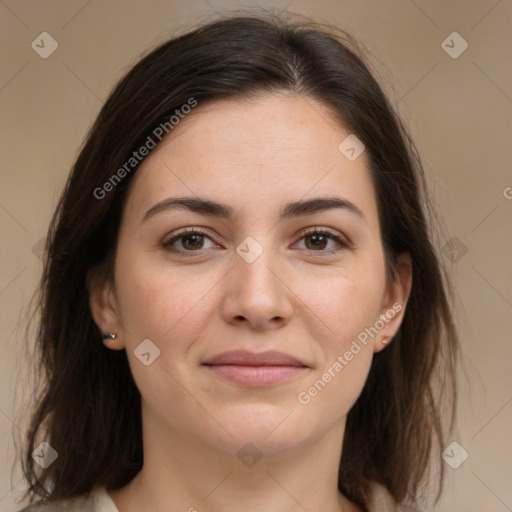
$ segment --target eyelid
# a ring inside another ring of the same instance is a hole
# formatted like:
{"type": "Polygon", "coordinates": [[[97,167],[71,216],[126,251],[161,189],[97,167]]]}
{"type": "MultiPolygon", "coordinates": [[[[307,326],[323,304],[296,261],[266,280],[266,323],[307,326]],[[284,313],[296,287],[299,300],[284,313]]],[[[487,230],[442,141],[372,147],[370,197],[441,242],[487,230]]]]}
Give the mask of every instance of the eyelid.
{"type": "MultiPolygon", "coordinates": [[[[317,234],[326,236],[337,242],[339,247],[326,250],[321,250],[317,251],[304,249],[311,253],[318,253],[319,256],[332,254],[342,249],[351,249],[353,246],[352,242],[344,235],[330,228],[322,226],[312,226],[302,230],[295,236],[299,238],[294,244],[300,242],[305,236],[317,234]]],[[[161,244],[165,249],[175,253],[191,255],[195,253],[200,253],[205,249],[199,249],[196,251],[188,251],[181,249],[172,249],[170,246],[184,236],[197,234],[205,237],[211,240],[214,244],[218,245],[206,229],[201,227],[188,227],[181,228],[169,234],[162,240],[161,244]]]]}
{"type": "Polygon", "coordinates": [[[205,228],[199,227],[187,227],[178,229],[170,233],[163,238],[161,244],[163,248],[171,252],[175,253],[191,255],[195,253],[200,253],[201,250],[193,251],[188,251],[177,249],[171,248],[171,244],[175,243],[181,238],[185,236],[192,235],[201,235],[209,239],[216,245],[218,245],[209,234],[209,233],[205,228]]]}
{"type": "MultiPolygon", "coordinates": [[[[298,242],[299,241],[306,236],[316,234],[322,235],[326,235],[337,242],[342,248],[347,249],[352,249],[354,244],[352,242],[347,236],[342,233],[327,227],[323,226],[313,226],[305,229],[299,232],[298,237],[299,237],[298,242]]],[[[323,251],[309,251],[313,253],[317,252],[319,255],[324,254],[329,255],[341,249],[339,248],[323,251]]]]}
{"type": "MultiPolygon", "coordinates": [[[[309,234],[320,233],[328,234],[334,237],[348,238],[340,232],[329,227],[323,226],[317,225],[319,226],[311,226],[300,231],[297,236],[301,236],[302,237],[309,234]]],[[[349,242],[347,238],[347,243],[349,242]]]]}
{"type": "Polygon", "coordinates": [[[182,236],[190,234],[199,234],[209,236],[207,231],[201,227],[187,227],[185,228],[181,228],[174,231],[168,234],[163,238],[162,243],[164,245],[182,236]]]}

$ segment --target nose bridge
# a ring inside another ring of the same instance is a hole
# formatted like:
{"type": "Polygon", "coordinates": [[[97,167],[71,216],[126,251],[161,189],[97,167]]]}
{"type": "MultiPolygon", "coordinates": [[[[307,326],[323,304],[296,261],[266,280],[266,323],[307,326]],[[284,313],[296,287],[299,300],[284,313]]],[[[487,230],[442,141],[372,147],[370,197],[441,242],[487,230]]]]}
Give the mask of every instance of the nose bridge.
{"type": "Polygon", "coordinates": [[[283,266],[279,261],[279,255],[272,242],[272,235],[268,233],[257,237],[253,236],[246,237],[236,248],[236,264],[231,274],[227,300],[228,312],[230,319],[243,317],[253,324],[263,325],[267,322],[276,318],[284,319],[289,317],[292,309],[289,299],[289,291],[283,278],[279,275],[283,266]]]}
{"type": "Polygon", "coordinates": [[[248,236],[237,246],[236,250],[238,259],[237,264],[237,272],[241,279],[240,283],[246,291],[258,292],[258,290],[264,293],[276,292],[279,287],[276,282],[277,278],[278,260],[272,239],[272,234],[267,233],[264,235],[259,235],[257,240],[254,236],[248,236]]]}

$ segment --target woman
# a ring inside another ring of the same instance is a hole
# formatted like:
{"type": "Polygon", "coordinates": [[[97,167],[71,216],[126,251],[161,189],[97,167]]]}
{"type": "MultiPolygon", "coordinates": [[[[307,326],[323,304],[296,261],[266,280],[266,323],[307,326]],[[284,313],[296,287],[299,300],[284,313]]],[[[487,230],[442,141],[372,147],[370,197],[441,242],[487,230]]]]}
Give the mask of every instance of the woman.
{"type": "Polygon", "coordinates": [[[42,500],[41,510],[124,512],[147,510],[384,511],[419,502],[430,459],[445,443],[439,397],[453,393],[457,341],[444,280],[426,218],[427,201],[421,163],[403,127],[350,37],[334,28],[277,17],[230,17],[166,42],[137,63],[118,84],[101,111],[76,162],[50,228],[40,300],[41,314],[37,340],[45,381],[33,415],[24,458],[29,498],[42,500]]]}

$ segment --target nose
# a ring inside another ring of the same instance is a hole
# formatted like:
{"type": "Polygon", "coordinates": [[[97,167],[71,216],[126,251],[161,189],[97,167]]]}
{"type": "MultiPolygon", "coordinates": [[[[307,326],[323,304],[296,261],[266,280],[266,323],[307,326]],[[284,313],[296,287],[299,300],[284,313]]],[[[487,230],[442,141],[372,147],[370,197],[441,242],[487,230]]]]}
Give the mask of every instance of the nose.
{"type": "Polygon", "coordinates": [[[278,256],[273,254],[270,249],[265,248],[255,261],[247,262],[236,253],[235,266],[225,277],[225,291],[221,307],[221,312],[225,321],[232,324],[245,324],[253,330],[261,331],[281,328],[289,322],[293,312],[292,298],[294,294],[278,260],[278,256]]]}

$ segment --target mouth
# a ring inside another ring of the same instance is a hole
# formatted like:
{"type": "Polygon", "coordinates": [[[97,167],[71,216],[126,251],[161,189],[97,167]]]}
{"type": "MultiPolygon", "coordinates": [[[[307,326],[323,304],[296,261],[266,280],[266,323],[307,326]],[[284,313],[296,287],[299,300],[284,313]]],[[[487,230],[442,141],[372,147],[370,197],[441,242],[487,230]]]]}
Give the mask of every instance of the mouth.
{"type": "Polygon", "coordinates": [[[275,385],[289,380],[306,372],[309,368],[306,364],[287,354],[275,351],[268,351],[260,353],[239,350],[220,354],[203,363],[212,373],[221,378],[246,387],[262,387],[275,385]]]}

